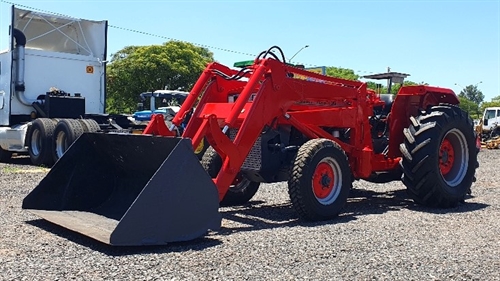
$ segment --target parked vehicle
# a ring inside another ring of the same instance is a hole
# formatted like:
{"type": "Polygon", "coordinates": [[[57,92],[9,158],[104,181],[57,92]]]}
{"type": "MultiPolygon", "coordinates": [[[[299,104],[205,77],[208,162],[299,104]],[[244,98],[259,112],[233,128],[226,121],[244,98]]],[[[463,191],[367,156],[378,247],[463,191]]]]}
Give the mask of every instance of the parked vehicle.
{"type": "Polygon", "coordinates": [[[187,97],[189,93],[187,92],[175,90],[157,90],[153,92],[145,92],[140,94],[141,101],[138,105],[138,111],[134,112],[132,116],[136,121],[143,121],[150,122],[152,114],[163,114],[167,116],[173,116],[180,110],[180,106],[184,101],[187,97]],[[145,101],[149,103],[149,109],[144,109],[144,105],[145,101]],[[156,107],[158,103],[160,106],[156,107]]]}
{"type": "Polygon", "coordinates": [[[84,132],[130,132],[144,127],[133,122],[129,115],[115,114],[106,114],[106,74],[107,21],[95,21],[59,16],[21,9],[12,6],[12,23],[10,27],[9,46],[7,50],[0,52],[0,161],[9,161],[12,153],[29,154],[32,164],[50,166],[61,157],[70,145],[84,132]]]}
{"type": "Polygon", "coordinates": [[[484,111],[481,119],[476,126],[476,130],[481,137],[481,140],[484,142],[497,137],[500,136],[500,107],[487,107],[484,111]]]}

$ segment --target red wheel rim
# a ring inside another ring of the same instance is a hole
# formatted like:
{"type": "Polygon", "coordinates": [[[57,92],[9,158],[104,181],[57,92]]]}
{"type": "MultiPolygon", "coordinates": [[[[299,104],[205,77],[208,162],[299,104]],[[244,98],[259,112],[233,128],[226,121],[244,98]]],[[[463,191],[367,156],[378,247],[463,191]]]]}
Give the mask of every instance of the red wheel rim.
{"type": "Polygon", "coordinates": [[[446,175],[450,172],[453,167],[454,162],[455,158],[455,152],[451,142],[446,137],[441,144],[439,151],[439,165],[440,171],[442,175],[446,175]]]}
{"type": "Polygon", "coordinates": [[[335,183],[334,172],[332,166],[327,163],[322,162],[318,164],[314,173],[313,178],[313,191],[316,197],[320,199],[324,199],[330,195],[333,189],[335,183]]]}

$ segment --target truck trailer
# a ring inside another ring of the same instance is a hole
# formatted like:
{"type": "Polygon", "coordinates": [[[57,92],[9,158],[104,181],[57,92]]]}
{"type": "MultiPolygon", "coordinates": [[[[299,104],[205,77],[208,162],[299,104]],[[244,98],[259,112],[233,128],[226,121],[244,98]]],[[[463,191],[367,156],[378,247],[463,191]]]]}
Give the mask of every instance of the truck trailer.
{"type": "Polygon", "coordinates": [[[8,48],[0,52],[0,161],[8,162],[13,153],[22,154],[29,154],[31,161],[34,165],[50,166],[59,159],[69,146],[84,132],[131,132],[137,125],[130,116],[123,114],[106,114],[106,67],[108,22],[79,19],[58,15],[42,13],[23,9],[12,6],[8,48]]]}

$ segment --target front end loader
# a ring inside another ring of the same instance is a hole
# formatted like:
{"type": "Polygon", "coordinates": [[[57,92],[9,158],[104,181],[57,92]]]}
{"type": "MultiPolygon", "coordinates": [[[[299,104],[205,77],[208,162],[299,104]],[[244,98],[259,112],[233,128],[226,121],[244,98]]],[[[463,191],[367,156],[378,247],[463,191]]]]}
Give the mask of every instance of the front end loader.
{"type": "Polygon", "coordinates": [[[330,77],[287,64],[283,52],[275,46],[261,54],[249,65],[236,70],[214,62],[206,67],[172,122],[172,128],[166,128],[165,122],[151,122],[146,132],[155,132],[155,136],[85,133],[76,141],[40,183],[24,200],[23,207],[47,220],[111,245],[162,244],[193,239],[220,227],[222,218],[217,209],[221,206],[244,204],[257,192],[260,183],[287,182],[291,204],[301,219],[316,221],[334,219],[346,204],[353,181],[361,179],[379,183],[402,179],[411,198],[419,204],[442,208],[452,207],[464,201],[471,188],[478,164],[472,119],[456,105],[460,102],[452,90],[423,85],[401,87],[397,95],[378,94],[367,88],[367,83],[330,77]],[[204,138],[210,145],[200,163],[192,151],[204,138]],[[174,137],[172,132],[185,121],[189,114],[189,120],[181,137],[174,137]],[[272,51],[277,50],[281,57],[272,51]]]}

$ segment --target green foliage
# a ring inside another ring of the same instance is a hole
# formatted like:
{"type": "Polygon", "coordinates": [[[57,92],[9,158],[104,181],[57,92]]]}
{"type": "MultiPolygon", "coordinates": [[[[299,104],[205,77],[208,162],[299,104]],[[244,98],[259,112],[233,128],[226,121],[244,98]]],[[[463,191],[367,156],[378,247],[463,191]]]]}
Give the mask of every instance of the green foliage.
{"type": "Polygon", "coordinates": [[[358,80],[359,78],[360,77],[356,74],[354,72],[352,69],[341,68],[337,67],[327,67],[326,70],[326,75],[334,77],[339,78],[350,80],[358,80]]]}
{"type": "MultiPolygon", "coordinates": [[[[334,77],[339,78],[350,80],[359,80],[361,77],[354,72],[354,70],[345,68],[335,67],[326,67],[326,75],[334,77]]],[[[387,80],[382,80],[378,81],[367,81],[367,88],[370,89],[375,90],[377,93],[384,94],[388,92],[387,84],[387,80]]],[[[411,81],[404,81],[403,84],[404,86],[423,85],[428,85],[427,83],[423,82],[418,83],[411,81]]],[[[400,84],[393,84],[391,87],[391,94],[397,94],[400,89],[402,85],[400,84]]]]}
{"type": "Polygon", "coordinates": [[[459,93],[458,97],[460,101],[460,108],[468,112],[471,116],[471,117],[475,119],[480,118],[485,107],[490,107],[496,105],[487,105],[492,103],[486,102],[483,103],[484,99],[484,94],[478,89],[477,85],[468,85],[459,93]]]}
{"type": "Polygon", "coordinates": [[[376,93],[380,94],[382,93],[386,93],[387,91],[386,87],[383,84],[371,81],[368,81],[367,84],[367,88],[376,91],[376,93]]]}
{"type": "Polygon", "coordinates": [[[463,97],[466,98],[479,106],[484,100],[484,94],[478,89],[477,85],[468,85],[459,93],[459,97],[463,97]]]}
{"type": "MultiPolygon", "coordinates": [[[[410,86],[421,85],[421,84],[411,81],[403,81],[403,84],[393,84],[391,88],[391,94],[397,94],[401,87],[404,86],[410,86]]],[[[387,92],[387,88],[385,88],[385,92],[387,92]]]]}
{"type": "MultiPolygon", "coordinates": [[[[383,94],[387,93],[388,91],[386,80],[382,80],[378,83],[370,81],[367,82],[367,87],[370,89],[374,90],[378,93],[383,94]],[[381,84],[384,82],[385,84],[381,84]],[[381,88],[376,88],[379,87],[381,88]]],[[[397,94],[402,85],[400,84],[393,84],[391,88],[391,94],[397,94]]],[[[411,81],[404,81],[403,84],[404,86],[423,85],[428,85],[424,82],[418,83],[411,81]]]]}
{"type": "Polygon", "coordinates": [[[463,96],[460,96],[458,97],[460,102],[459,107],[463,110],[469,113],[469,116],[470,114],[472,118],[477,118],[477,117],[479,114],[479,105],[473,102],[467,98],[463,96]]]}
{"type": "Polygon", "coordinates": [[[208,49],[195,46],[189,43],[174,41],[170,41],[161,45],[141,46],[128,46],[112,55],[111,61],[107,68],[107,112],[112,113],[132,113],[136,108],[138,97],[141,92],[150,91],[167,88],[172,89],[190,90],[208,63],[214,61],[213,55],[208,49]]]}

